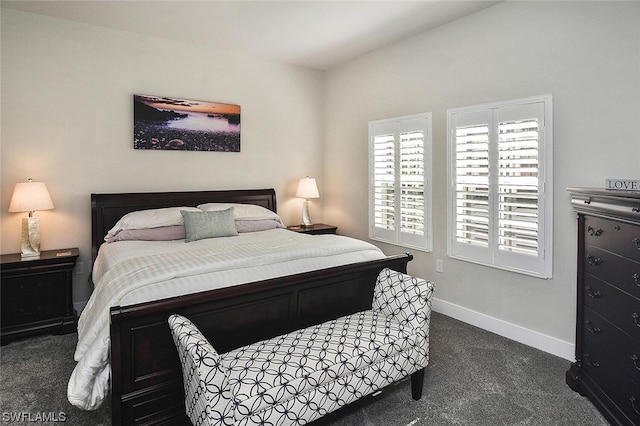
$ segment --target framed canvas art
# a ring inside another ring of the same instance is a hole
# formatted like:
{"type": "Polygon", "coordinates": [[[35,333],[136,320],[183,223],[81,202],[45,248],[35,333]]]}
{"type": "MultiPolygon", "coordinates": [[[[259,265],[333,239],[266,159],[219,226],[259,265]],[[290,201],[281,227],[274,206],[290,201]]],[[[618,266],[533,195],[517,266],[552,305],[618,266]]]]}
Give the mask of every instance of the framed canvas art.
{"type": "Polygon", "coordinates": [[[145,95],[134,95],[134,149],[177,150],[200,151],[240,152],[240,117],[241,107],[237,105],[145,95]]]}

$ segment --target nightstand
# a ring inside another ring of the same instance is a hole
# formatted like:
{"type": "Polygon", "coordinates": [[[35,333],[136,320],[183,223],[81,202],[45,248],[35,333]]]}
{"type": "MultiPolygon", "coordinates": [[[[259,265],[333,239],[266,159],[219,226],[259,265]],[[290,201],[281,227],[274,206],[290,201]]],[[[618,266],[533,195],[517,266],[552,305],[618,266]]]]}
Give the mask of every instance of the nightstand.
{"type": "Polygon", "coordinates": [[[20,254],[8,254],[0,256],[1,316],[1,344],[4,345],[13,340],[23,337],[49,333],[64,334],[76,331],[76,315],[72,301],[72,275],[79,252],[76,247],[67,249],[42,251],[39,258],[22,259],[20,254]]]}
{"type": "Polygon", "coordinates": [[[337,226],[335,226],[319,223],[317,223],[310,226],[299,225],[286,227],[288,228],[286,229],[297,232],[316,235],[321,234],[336,234],[337,226]]]}

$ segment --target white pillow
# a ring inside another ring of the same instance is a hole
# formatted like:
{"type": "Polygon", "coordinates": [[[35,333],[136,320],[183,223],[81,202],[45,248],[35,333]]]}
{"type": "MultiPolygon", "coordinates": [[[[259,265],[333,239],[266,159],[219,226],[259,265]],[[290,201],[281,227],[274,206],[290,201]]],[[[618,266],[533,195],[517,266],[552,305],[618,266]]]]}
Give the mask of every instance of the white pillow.
{"type": "Polygon", "coordinates": [[[281,218],[274,212],[264,207],[252,204],[222,203],[206,203],[204,204],[198,205],[198,208],[204,211],[214,211],[225,210],[232,207],[234,208],[234,217],[236,221],[240,220],[258,220],[273,219],[281,222],[281,218]]]}
{"type": "Polygon", "coordinates": [[[121,230],[130,229],[145,229],[166,226],[185,225],[181,211],[201,211],[197,208],[193,207],[170,207],[166,208],[143,210],[131,212],[123,216],[108,233],[106,238],[111,237],[121,230]]]}

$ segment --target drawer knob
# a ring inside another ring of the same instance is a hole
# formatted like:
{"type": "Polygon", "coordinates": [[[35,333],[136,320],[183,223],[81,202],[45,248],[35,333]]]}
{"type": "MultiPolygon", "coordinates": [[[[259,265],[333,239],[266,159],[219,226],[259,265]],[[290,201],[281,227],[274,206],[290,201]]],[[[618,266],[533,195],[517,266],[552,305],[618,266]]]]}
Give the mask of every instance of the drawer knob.
{"type": "Polygon", "coordinates": [[[636,213],[640,213],[640,207],[633,207],[632,210],[632,212],[636,213]]]}
{"type": "Polygon", "coordinates": [[[589,297],[596,299],[596,298],[600,298],[602,295],[603,294],[599,291],[594,291],[591,287],[587,285],[586,288],[586,292],[589,297]]]}
{"type": "Polygon", "coordinates": [[[590,254],[587,254],[586,259],[587,257],[587,260],[590,265],[597,266],[603,263],[602,259],[600,258],[596,258],[590,254]]]}
{"type": "Polygon", "coordinates": [[[640,328],[640,315],[639,317],[638,313],[634,313],[630,316],[633,318],[636,325],[636,326],[640,328]]]}
{"type": "Polygon", "coordinates": [[[586,364],[594,368],[596,368],[600,367],[600,363],[596,361],[591,361],[591,355],[587,353],[586,352],[583,356],[586,364]]]}
{"type": "Polygon", "coordinates": [[[640,408],[638,404],[637,398],[635,396],[631,396],[629,399],[631,403],[632,409],[638,414],[640,414],[640,408]]]}
{"type": "Polygon", "coordinates": [[[593,325],[594,324],[590,321],[588,320],[586,321],[585,322],[585,328],[590,332],[595,334],[601,332],[601,328],[598,327],[593,325]]]}
{"type": "Polygon", "coordinates": [[[633,354],[631,357],[631,359],[636,369],[640,371],[639,358],[637,354],[633,354]]]}
{"type": "Polygon", "coordinates": [[[39,313],[42,309],[42,305],[40,305],[27,309],[23,308],[25,307],[19,308],[19,312],[25,317],[32,317],[39,313]]]}
{"type": "Polygon", "coordinates": [[[599,228],[597,229],[595,229],[591,226],[590,225],[587,229],[588,232],[590,236],[600,236],[603,232],[603,230],[599,228]]]}

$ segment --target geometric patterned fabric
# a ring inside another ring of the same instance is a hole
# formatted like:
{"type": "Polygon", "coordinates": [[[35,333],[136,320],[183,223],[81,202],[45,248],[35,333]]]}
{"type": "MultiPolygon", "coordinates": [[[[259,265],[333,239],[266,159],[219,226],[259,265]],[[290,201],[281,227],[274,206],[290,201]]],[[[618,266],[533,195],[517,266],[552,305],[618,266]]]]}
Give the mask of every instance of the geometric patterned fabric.
{"type": "Polygon", "coordinates": [[[433,283],[385,268],[379,275],[375,287],[372,309],[356,313],[242,347],[220,355],[189,320],[179,315],[171,315],[169,322],[183,368],[186,412],[194,425],[299,425],[307,423],[426,367],[428,363],[428,337],[433,283]]]}

